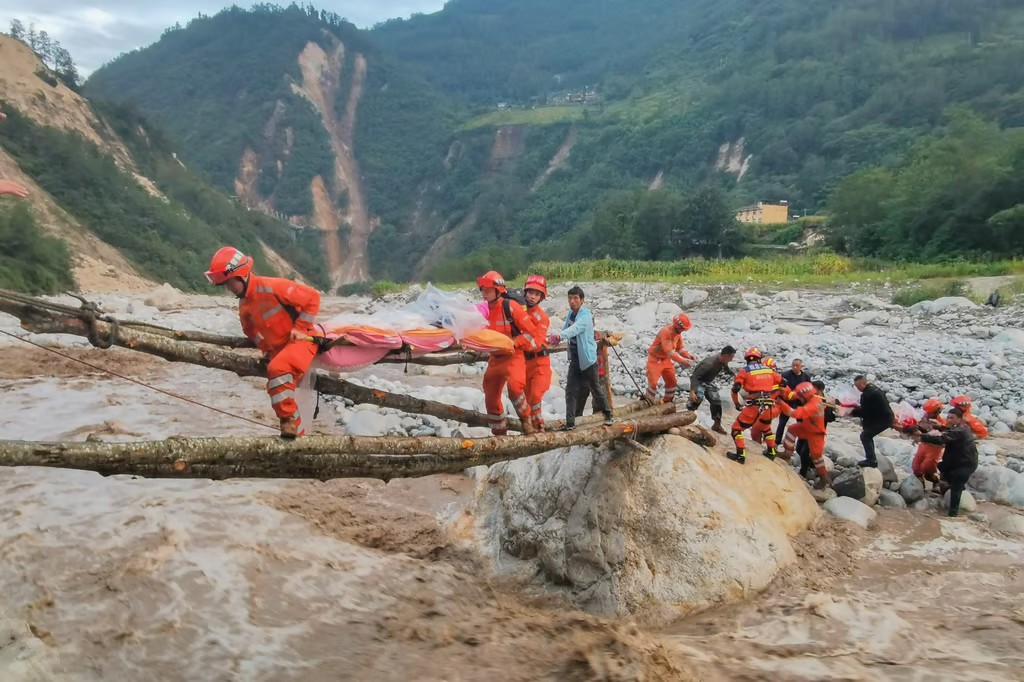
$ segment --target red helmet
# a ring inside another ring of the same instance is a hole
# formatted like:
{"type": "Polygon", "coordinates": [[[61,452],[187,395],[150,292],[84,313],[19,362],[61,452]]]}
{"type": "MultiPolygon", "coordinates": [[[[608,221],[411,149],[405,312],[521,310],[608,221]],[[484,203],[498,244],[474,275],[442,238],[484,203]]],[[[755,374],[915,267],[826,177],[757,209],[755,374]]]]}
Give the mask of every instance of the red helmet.
{"type": "Polygon", "coordinates": [[[941,401],[934,398],[932,398],[925,401],[922,407],[925,414],[926,415],[934,416],[941,412],[943,405],[941,401]]]}
{"type": "Polygon", "coordinates": [[[538,275],[529,275],[526,280],[524,287],[524,290],[536,290],[542,294],[543,300],[548,296],[546,280],[544,276],[538,275]]]}
{"type": "Polygon", "coordinates": [[[506,284],[501,274],[496,271],[490,271],[477,279],[478,288],[495,288],[501,293],[506,292],[506,284]]]}
{"type": "Polygon", "coordinates": [[[209,269],[205,274],[210,283],[216,285],[223,285],[230,279],[236,277],[244,279],[250,275],[254,260],[233,247],[223,247],[214,254],[209,269]]]}
{"type": "Polygon", "coordinates": [[[692,323],[687,315],[683,313],[679,313],[673,317],[673,325],[677,330],[686,331],[692,327],[692,323]]]}
{"type": "Polygon", "coordinates": [[[805,401],[812,395],[816,393],[816,390],[812,383],[808,382],[804,382],[795,387],[795,394],[800,398],[805,401]]]}
{"type": "Polygon", "coordinates": [[[971,400],[967,395],[963,395],[952,398],[951,405],[964,411],[970,411],[972,404],[971,400]]]}
{"type": "Polygon", "coordinates": [[[759,360],[762,358],[762,354],[760,350],[756,347],[751,347],[745,352],[744,357],[745,360],[759,360]]]}
{"type": "Polygon", "coordinates": [[[775,368],[777,363],[774,359],[770,357],[763,359],[762,363],[765,367],[770,368],[775,368]]]}

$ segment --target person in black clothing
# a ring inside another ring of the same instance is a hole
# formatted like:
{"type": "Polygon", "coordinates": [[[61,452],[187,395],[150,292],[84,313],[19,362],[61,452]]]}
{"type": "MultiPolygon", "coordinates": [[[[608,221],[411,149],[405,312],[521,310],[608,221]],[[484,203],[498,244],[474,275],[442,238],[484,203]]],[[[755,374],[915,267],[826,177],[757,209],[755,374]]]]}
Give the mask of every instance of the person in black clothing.
{"type": "MultiPolygon", "coordinates": [[[[810,470],[814,470],[814,465],[811,457],[809,444],[806,440],[801,439],[797,441],[795,450],[800,457],[801,466],[800,471],[801,477],[806,477],[810,470]]],[[[837,414],[835,406],[833,404],[826,402],[824,419],[826,426],[837,420],[837,414]]],[[[811,382],[818,394],[824,398],[825,386],[825,382],[818,380],[811,382]]]]}
{"type": "Polygon", "coordinates": [[[926,443],[945,446],[943,457],[939,465],[941,477],[949,485],[950,499],[948,516],[954,517],[958,516],[961,497],[968,481],[978,466],[978,455],[973,432],[967,423],[963,421],[963,412],[958,408],[952,408],[947,415],[947,427],[945,432],[933,435],[923,433],[919,438],[926,443]]]}
{"type": "MultiPolygon", "coordinates": [[[[804,371],[804,367],[802,359],[794,359],[791,364],[791,369],[787,370],[782,375],[785,385],[790,391],[794,391],[799,384],[806,382],[812,382],[812,377],[809,372],[804,371]]],[[[778,426],[776,432],[776,441],[781,443],[785,434],[785,428],[789,420],[789,416],[783,413],[779,417],[778,426]]],[[[795,399],[791,401],[786,401],[790,406],[795,408],[801,405],[799,401],[795,399]]]]}
{"type": "Polygon", "coordinates": [[[689,400],[686,410],[695,411],[703,401],[707,397],[713,422],[713,431],[722,434],[727,434],[721,423],[723,412],[723,407],[718,388],[714,383],[716,378],[723,373],[729,376],[734,376],[734,372],[730,369],[729,364],[735,356],[736,349],[730,345],[726,345],[719,354],[707,357],[695,366],[691,374],[689,400]]]}
{"type": "Polygon", "coordinates": [[[874,442],[875,437],[893,425],[895,417],[884,391],[867,380],[862,374],[854,378],[854,386],[862,393],[860,405],[853,409],[851,416],[861,418],[862,426],[862,432],[860,437],[865,453],[865,459],[857,464],[861,467],[867,467],[878,468],[874,442]]]}

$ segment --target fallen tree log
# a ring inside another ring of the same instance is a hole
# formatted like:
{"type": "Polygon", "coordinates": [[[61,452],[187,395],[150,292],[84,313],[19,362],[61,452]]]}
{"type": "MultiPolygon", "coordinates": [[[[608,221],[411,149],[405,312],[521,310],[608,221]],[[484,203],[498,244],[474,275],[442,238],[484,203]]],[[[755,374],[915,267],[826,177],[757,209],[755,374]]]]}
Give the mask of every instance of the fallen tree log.
{"type": "Polygon", "coordinates": [[[335,478],[373,478],[385,480],[458,472],[467,468],[526,457],[573,445],[591,445],[624,437],[663,432],[693,423],[696,415],[690,411],[621,422],[609,427],[578,428],[574,431],[479,439],[412,437],[313,436],[288,441],[273,437],[215,438],[171,438],[161,441],[125,443],[50,443],[0,440],[0,466],[40,466],[94,471],[103,475],[133,475],[154,478],[299,478],[325,480],[335,478]]]}

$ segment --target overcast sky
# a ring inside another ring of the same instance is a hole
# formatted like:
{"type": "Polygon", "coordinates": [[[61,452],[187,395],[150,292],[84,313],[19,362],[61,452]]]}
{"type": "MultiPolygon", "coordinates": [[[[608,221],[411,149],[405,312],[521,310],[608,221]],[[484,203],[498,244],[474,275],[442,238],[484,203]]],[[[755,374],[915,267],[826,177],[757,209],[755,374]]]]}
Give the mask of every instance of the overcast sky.
{"type": "MultiPolygon", "coordinates": [[[[229,0],[183,0],[147,2],[138,0],[0,0],[0,30],[7,32],[12,18],[20,19],[26,26],[35,22],[37,30],[45,30],[71,53],[83,76],[120,54],[156,42],[166,27],[180,21],[183,25],[199,13],[212,14],[233,3],[229,0]]],[[[313,2],[314,6],[335,12],[362,28],[393,17],[406,17],[415,12],[432,12],[441,8],[445,0],[321,0],[313,2]]],[[[253,5],[253,0],[240,0],[234,3],[244,7],[253,5]]],[[[275,4],[288,5],[291,0],[280,0],[275,4]]]]}

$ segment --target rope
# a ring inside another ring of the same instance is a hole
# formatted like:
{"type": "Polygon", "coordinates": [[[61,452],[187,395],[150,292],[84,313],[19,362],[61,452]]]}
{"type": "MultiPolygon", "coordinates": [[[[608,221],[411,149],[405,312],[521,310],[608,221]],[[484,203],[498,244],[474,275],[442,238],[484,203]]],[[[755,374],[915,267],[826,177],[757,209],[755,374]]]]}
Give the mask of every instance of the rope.
{"type": "Polygon", "coordinates": [[[95,370],[130,382],[165,395],[218,413],[235,419],[278,431],[279,427],[244,417],[159,388],[80,359],[74,357],[50,347],[42,345],[7,331],[0,329],[0,333],[28,344],[91,368],[95,370]]]}
{"type": "Polygon", "coordinates": [[[645,390],[641,389],[634,376],[633,376],[618,352],[616,346],[610,346],[618,359],[624,370],[631,380],[641,397],[645,395],[645,390]]]}

